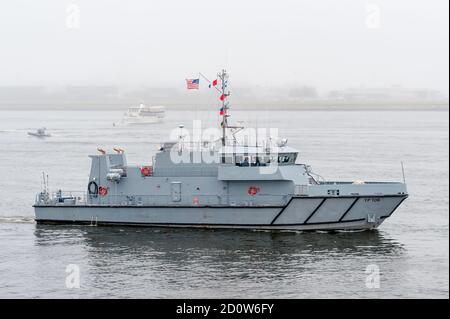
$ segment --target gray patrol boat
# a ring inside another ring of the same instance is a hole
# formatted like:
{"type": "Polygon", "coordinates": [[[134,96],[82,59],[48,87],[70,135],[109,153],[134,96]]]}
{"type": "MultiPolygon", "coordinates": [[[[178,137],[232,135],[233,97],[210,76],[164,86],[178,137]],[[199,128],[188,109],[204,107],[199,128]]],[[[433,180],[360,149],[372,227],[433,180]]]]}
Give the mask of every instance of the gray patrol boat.
{"type": "Polygon", "coordinates": [[[228,124],[229,106],[227,99],[230,93],[227,87],[228,75],[223,71],[218,74],[222,104],[221,136],[217,143],[202,142],[196,147],[187,147],[181,138],[176,142],[164,143],[158,153],[153,157],[151,166],[128,166],[123,149],[115,149],[115,153],[107,153],[99,148],[100,153],[90,156],[92,163],[86,191],[79,194],[60,191],[50,193],[47,185],[36,197],[34,206],[36,223],[73,223],[78,224],[177,227],[228,228],[274,230],[363,230],[376,228],[397,209],[408,196],[405,182],[362,182],[325,181],[317,177],[308,165],[298,163],[298,151],[288,146],[285,139],[273,145],[269,144],[252,146],[239,144],[235,138],[227,138],[242,128],[228,124]]]}

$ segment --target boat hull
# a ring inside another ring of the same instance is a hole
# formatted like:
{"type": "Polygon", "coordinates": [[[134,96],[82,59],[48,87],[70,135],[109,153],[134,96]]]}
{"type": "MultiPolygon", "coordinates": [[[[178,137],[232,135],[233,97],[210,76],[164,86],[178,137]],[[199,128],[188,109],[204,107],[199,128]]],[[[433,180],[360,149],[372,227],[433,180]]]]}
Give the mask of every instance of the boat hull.
{"type": "Polygon", "coordinates": [[[222,228],[269,230],[363,230],[376,228],[395,211],[407,196],[402,196],[330,197],[293,197],[286,206],[246,206],[242,207],[224,206],[169,206],[77,205],[35,205],[36,223],[47,223],[106,225],[162,227],[222,228]]]}
{"type": "Polygon", "coordinates": [[[52,135],[50,134],[41,134],[30,132],[26,133],[30,136],[38,137],[40,138],[49,137],[52,135]]]}
{"type": "Polygon", "coordinates": [[[152,116],[150,117],[128,117],[124,118],[124,123],[125,123],[129,125],[140,125],[151,124],[160,123],[163,119],[162,117],[152,116]]]}

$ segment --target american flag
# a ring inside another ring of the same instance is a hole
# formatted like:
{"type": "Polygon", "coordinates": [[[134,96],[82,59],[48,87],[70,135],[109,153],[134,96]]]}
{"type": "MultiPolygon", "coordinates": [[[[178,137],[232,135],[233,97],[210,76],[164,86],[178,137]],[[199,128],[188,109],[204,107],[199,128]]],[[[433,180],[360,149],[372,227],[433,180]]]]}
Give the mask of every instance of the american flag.
{"type": "Polygon", "coordinates": [[[199,89],[199,80],[198,78],[196,79],[186,79],[187,89],[199,89]]]}

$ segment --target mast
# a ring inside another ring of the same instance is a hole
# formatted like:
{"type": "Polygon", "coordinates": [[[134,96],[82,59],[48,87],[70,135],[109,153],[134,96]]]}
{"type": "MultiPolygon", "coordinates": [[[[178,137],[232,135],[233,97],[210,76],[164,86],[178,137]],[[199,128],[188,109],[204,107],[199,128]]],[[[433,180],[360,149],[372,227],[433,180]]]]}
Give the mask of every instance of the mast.
{"type": "Polygon", "coordinates": [[[226,99],[230,94],[229,90],[227,88],[228,75],[224,69],[223,69],[221,73],[218,74],[219,79],[220,77],[221,83],[221,87],[222,115],[222,120],[221,124],[222,128],[222,146],[226,146],[226,135],[227,131],[226,130],[228,127],[228,120],[227,122],[229,104],[226,100],[226,99]]]}
{"type": "MultiPolygon", "coordinates": [[[[222,72],[217,75],[221,82],[221,88],[216,90],[220,90],[221,95],[220,99],[222,103],[222,113],[221,111],[222,119],[221,125],[222,127],[222,146],[225,147],[226,145],[226,141],[227,129],[235,130],[232,131],[233,137],[238,131],[243,129],[243,126],[238,126],[228,125],[228,117],[230,116],[228,112],[230,105],[227,99],[230,94],[228,87],[228,79],[229,77],[225,69],[223,69],[222,72]]],[[[225,164],[225,154],[223,151],[222,154],[221,162],[225,164]]]]}

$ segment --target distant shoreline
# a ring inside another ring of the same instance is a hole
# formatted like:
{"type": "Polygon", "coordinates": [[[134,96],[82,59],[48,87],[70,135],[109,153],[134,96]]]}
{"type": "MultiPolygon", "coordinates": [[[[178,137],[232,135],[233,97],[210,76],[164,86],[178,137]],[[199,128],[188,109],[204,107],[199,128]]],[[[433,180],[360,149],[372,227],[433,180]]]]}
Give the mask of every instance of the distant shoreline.
{"type": "MultiPolygon", "coordinates": [[[[245,111],[304,111],[449,111],[449,102],[402,102],[398,103],[394,102],[346,102],[340,101],[336,102],[320,101],[305,102],[281,101],[274,101],[272,102],[235,102],[231,105],[234,110],[245,111]]],[[[65,101],[57,102],[53,101],[49,102],[2,102],[0,104],[0,111],[28,111],[41,110],[64,111],[123,111],[134,104],[129,101],[100,102],[84,101],[69,102],[65,101]]],[[[192,103],[163,103],[159,102],[147,105],[165,105],[167,110],[189,111],[196,110],[214,110],[216,106],[205,102],[201,102],[196,105],[192,103]]]]}

